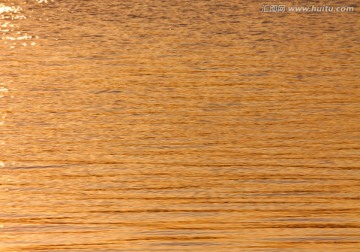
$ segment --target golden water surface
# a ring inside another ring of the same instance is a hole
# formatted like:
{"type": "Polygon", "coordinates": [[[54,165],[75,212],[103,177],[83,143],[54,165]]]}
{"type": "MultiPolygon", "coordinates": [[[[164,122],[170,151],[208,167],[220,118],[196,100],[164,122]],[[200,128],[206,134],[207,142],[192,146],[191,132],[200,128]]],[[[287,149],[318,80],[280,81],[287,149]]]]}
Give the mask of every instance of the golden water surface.
{"type": "MultiPolygon", "coordinates": [[[[359,12],[345,13],[261,13],[262,2],[246,0],[89,0],[85,1],[65,0],[9,0],[0,2],[0,252],[38,251],[74,252],[105,251],[143,252],[152,251],[201,251],[222,252],[283,251],[290,252],[327,251],[360,252],[360,41],[359,12]]],[[[348,6],[357,2],[328,0],[316,4],[348,6]]]]}

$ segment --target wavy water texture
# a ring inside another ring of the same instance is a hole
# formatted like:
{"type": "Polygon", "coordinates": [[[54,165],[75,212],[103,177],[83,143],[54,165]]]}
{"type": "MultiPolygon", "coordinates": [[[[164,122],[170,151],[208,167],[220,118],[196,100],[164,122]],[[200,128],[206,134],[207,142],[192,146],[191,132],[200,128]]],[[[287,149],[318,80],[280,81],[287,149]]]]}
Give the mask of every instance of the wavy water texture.
{"type": "MultiPolygon", "coordinates": [[[[261,13],[262,4],[255,1],[181,0],[83,1],[65,0],[51,1],[3,1],[0,7],[0,251],[10,252],[33,251],[69,252],[112,251],[166,251],[253,252],[257,251],[312,252],[354,252],[359,250],[360,218],[359,162],[360,152],[359,30],[358,12],[348,13],[261,13]]],[[[330,1],[329,5],[348,5],[348,1],[330,1]]]]}

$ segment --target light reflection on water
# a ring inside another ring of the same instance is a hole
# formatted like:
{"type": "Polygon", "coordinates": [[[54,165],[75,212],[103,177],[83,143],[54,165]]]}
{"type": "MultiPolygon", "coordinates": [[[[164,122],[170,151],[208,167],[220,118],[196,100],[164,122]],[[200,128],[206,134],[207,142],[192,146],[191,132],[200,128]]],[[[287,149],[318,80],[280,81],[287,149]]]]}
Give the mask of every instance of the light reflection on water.
{"type": "Polygon", "coordinates": [[[301,252],[306,251],[355,251],[358,246],[359,196],[358,133],[358,74],[356,70],[359,32],[353,14],[331,17],[327,14],[291,15],[276,15],[260,13],[260,6],[250,1],[135,0],[131,1],[90,0],[86,1],[14,1],[10,0],[1,5],[0,18],[1,39],[0,46],[0,168],[0,251],[18,252],[23,251],[210,251],[218,252],[263,251],[301,252]]]}
{"type": "Polygon", "coordinates": [[[2,44],[12,49],[18,46],[33,46],[36,44],[35,40],[39,38],[34,34],[29,34],[28,27],[22,25],[26,22],[25,19],[34,18],[30,15],[34,12],[31,9],[35,2],[29,1],[31,2],[21,1],[19,4],[19,1],[8,1],[5,3],[0,3],[0,29],[2,44]]]}
{"type": "MultiPolygon", "coordinates": [[[[4,13],[13,14],[19,13],[21,11],[21,7],[19,6],[6,6],[5,4],[1,3],[0,4],[0,14],[2,14],[2,17],[5,18],[5,17],[4,13]]],[[[13,15],[11,15],[11,19],[15,19],[19,16],[13,15]]]]}

